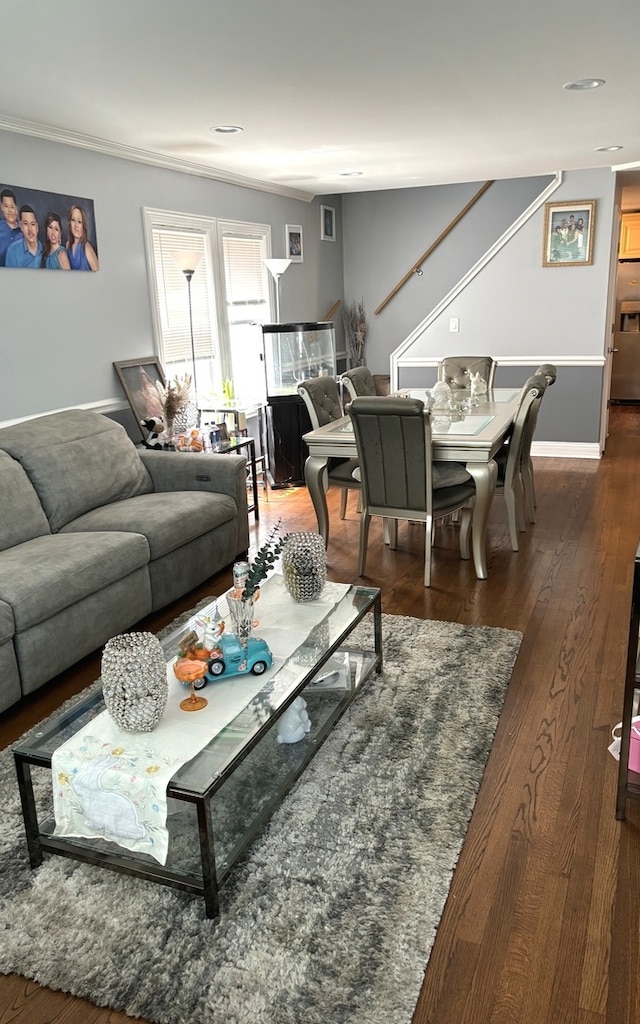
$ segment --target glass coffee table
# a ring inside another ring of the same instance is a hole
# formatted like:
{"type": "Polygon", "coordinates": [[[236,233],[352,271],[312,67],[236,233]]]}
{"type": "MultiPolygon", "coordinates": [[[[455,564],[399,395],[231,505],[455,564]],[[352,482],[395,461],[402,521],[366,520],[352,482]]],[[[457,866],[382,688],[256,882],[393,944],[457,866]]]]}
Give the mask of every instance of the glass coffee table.
{"type": "MultiPolygon", "coordinates": [[[[204,897],[207,917],[214,918],[219,914],[218,892],[233,867],[274,812],[369,677],[382,668],[381,590],[352,585],[277,671],[266,675],[260,689],[236,717],[172,777],[167,788],[169,848],[166,864],[161,865],[150,856],[126,850],[107,840],[56,837],[52,811],[39,812],[32,783],[36,771],[50,775],[53,752],[104,709],[101,688],[95,687],[71,709],[52,716],[31,731],[14,750],[29,857],[33,869],[42,863],[44,852],[55,853],[173,887],[204,897]],[[311,731],[296,743],[278,743],[278,719],[298,696],[304,696],[311,721],[311,731]],[[361,624],[356,644],[351,634],[361,624]]],[[[175,655],[178,638],[195,625],[195,617],[161,639],[168,661],[175,655]]],[[[198,610],[198,617],[208,614],[208,607],[198,610]]]]}

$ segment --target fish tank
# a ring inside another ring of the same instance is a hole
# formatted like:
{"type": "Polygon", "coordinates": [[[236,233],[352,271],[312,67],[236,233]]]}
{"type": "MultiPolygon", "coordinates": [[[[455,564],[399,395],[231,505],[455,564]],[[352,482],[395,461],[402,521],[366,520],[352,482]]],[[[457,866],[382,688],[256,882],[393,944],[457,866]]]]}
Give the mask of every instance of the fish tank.
{"type": "Polygon", "coordinates": [[[268,324],[262,325],[267,396],[273,397],[297,394],[298,385],[308,378],[323,376],[336,376],[336,362],[335,331],[333,322],[310,322],[306,323],[268,324]]]}

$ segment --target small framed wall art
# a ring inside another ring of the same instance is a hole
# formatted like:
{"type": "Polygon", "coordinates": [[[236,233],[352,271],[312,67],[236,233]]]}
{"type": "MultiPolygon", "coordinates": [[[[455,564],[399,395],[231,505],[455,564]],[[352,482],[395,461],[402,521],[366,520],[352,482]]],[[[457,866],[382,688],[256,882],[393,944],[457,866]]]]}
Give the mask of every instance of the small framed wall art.
{"type": "Polygon", "coordinates": [[[542,266],[547,267],[593,265],[593,247],[596,205],[596,200],[582,200],[563,203],[545,203],[545,210],[542,266]]]}
{"type": "Polygon", "coordinates": [[[321,204],[320,208],[321,230],[321,240],[336,241],[335,212],[335,208],[321,204]]]}
{"type": "Polygon", "coordinates": [[[285,227],[285,241],[286,255],[292,262],[303,263],[303,237],[302,226],[298,225],[287,225],[285,227]]]}

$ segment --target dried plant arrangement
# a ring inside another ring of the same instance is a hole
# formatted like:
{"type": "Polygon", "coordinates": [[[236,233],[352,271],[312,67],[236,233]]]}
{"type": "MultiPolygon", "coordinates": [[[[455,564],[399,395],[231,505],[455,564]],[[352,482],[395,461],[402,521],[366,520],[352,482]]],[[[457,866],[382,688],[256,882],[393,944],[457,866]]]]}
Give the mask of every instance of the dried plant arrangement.
{"type": "Polygon", "coordinates": [[[343,306],[342,313],[349,362],[352,367],[363,365],[364,361],[364,350],[368,327],[363,300],[355,300],[343,306]]]}
{"type": "Polygon", "coordinates": [[[170,436],[173,432],[173,425],[176,418],[186,407],[190,399],[192,378],[188,373],[181,377],[176,377],[165,384],[157,380],[155,387],[162,406],[166,430],[170,436]]]}

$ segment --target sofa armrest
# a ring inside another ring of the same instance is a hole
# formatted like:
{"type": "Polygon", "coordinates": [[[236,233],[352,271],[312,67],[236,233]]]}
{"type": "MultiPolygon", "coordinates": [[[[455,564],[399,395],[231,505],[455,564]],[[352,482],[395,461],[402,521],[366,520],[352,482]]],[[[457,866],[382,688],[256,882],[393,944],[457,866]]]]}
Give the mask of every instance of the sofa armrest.
{"type": "Polygon", "coordinates": [[[198,490],[227,494],[235,500],[240,514],[246,517],[248,505],[246,483],[246,458],[242,455],[164,451],[150,450],[140,452],[140,457],[151,478],[154,492],[198,490]]]}

